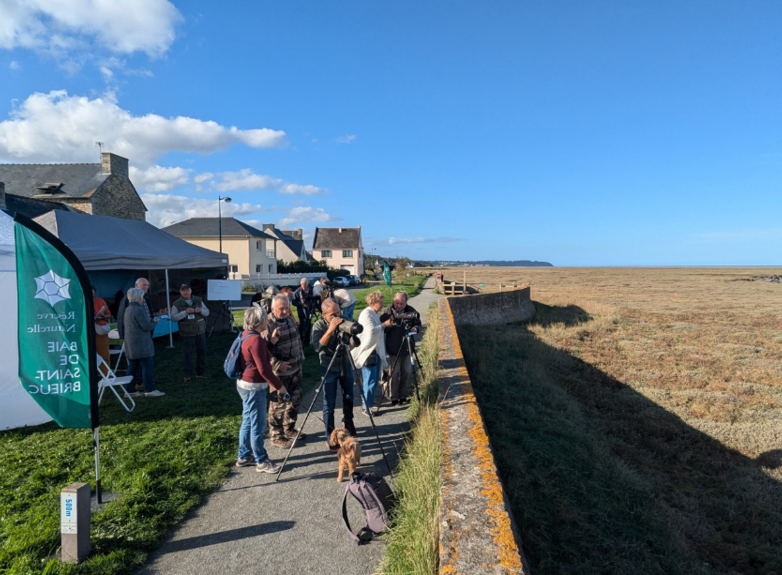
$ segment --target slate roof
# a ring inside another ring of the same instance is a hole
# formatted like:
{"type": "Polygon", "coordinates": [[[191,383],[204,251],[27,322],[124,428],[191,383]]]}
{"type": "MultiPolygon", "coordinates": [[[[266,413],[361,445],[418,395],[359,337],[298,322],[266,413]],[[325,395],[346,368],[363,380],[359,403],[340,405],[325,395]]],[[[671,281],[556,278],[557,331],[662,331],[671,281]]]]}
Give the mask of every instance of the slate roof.
{"type": "Polygon", "coordinates": [[[296,229],[298,230],[280,230],[282,234],[284,234],[291,237],[292,239],[297,240],[303,240],[303,234],[301,229],[296,229]]]}
{"type": "Polygon", "coordinates": [[[346,228],[316,228],[313,243],[313,250],[330,249],[358,249],[360,246],[360,238],[361,228],[346,228]]]}
{"type": "Polygon", "coordinates": [[[0,182],[5,182],[5,193],[29,198],[42,194],[38,187],[53,183],[62,183],[61,192],[52,197],[82,197],[87,196],[101,185],[111,174],[103,173],[101,163],[93,164],[0,164],[0,182]]]}
{"type": "MultiPolygon", "coordinates": [[[[192,237],[219,237],[219,218],[192,218],[161,229],[177,237],[183,238],[192,237]]],[[[269,239],[275,239],[274,237],[256,228],[238,220],[232,217],[222,217],[222,237],[251,237],[269,239]]]]}
{"type": "Polygon", "coordinates": [[[12,218],[15,213],[19,213],[27,217],[32,219],[54,210],[75,211],[66,205],[58,202],[39,200],[6,194],[6,207],[2,210],[12,218]]]}
{"type": "MultiPolygon", "coordinates": [[[[286,232],[278,229],[272,224],[264,224],[264,232],[268,233],[284,243],[293,253],[306,260],[307,256],[303,241],[301,238],[297,239],[289,234],[292,232],[286,232]]],[[[294,233],[298,236],[300,235],[297,229],[294,233]]]]}

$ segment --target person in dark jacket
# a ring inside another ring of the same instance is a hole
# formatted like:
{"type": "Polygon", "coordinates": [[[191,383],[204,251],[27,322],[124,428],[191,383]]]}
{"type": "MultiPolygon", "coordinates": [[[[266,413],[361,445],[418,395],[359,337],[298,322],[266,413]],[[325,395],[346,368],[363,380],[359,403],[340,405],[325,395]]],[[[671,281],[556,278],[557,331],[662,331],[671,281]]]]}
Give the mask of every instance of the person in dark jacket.
{"type": "Polygon", "coordinates": [[[260,335],[266,329],[268,317],[264,309],[257,307],[250,307],[244,314],[242,337],[247,337],[241,343],[241,365],[245,366],[241,379],[237,381],[237,390],[243,402],[242,422],[239,435],[239,449],[236,467],[255,465],[257,472],[276,473],[280,471],[280,466],[271,461],[263,444],[263,436],[266,426],[266,395],[270,383],[278,394],[286,394],[287,390],[275,373],[271,364],[272,357],[266,342],[260,335]]]}
{"type": "Polygon", "coordinates": [[[406,401],[408,397],[408,382],[412,375],[412,364],[408,348],[405,342],[406,331],[402,323],[396,319],[398,315],[407,314],[414,314],[415,319],[409,322],[410,328],[410,333],[418,333],[421,325],[420,316],[416,310],[407,304],[407,293],[400,291],[394,295],[393,303],[382,311],[380,317],[386,337],[386,349],[389,356],[389,369],[393,369],[386,388],[386,394],[392,405],[396,406],[406,401]]]}
{"type": "Polygon", "coordinates": [[[297,313],[299,320],[299,332],[303,343],[308,338],[311,327],[310,320],[315,304],[313,298],[314,296],[313,289],[307,278],[302,278],[300,282],[300,287],[296,289],[291,299],[290,303],[297,308],[297,313]]]}
{"type": "MultiPolygon", "coordinates": [[[[139,288],[130,288],[127,297],[129,302],[124,312],[125,342],[125,349],[128,359],[128,366],[127,375],[137,378],[139,370],[143,382],[144,394],[148,397],[157,397],[166,395],[155,388],[153,377],[154,344],[149,334],[153,331],[158,320],[152,318],[144,303],[144,291],[139,288]]],[[[134,390],[134,383],[130,382],[125,386],[129,396],[137,396],[142,394],[134,390]]]]}
{"type": "Polygon", "coordinates": [[[193,375],[193,357],[194,351],[196,356],[196,368],[195,377],[200,378],[208,378],[206,371],[207,367],[206,360],[206,319],[209,315],[209,310],[201,297],[193,295],[190,284],[182,284],[180,288],[180,297],[171,307],[171,321],[178,322],[179,331],[183,346],[183,382],[191,382],[193,375]]]}
{"type": "MultiPolygon", "coordinates": [[[[153,303],[148,293],[150,286],[150,282],[145,278],[138,278],[135,283],[135,287],[141,289],[144,294],[144,303],[148,309],[150,317],[154,317],[154,311],[153,303]]],[[[125,339],[124,328],[124,320],[125,310],[129,302],[127,297],[124,297],[119,306],[118,313],[116,314],[118,327],[117,326],[120,339],[125,339]]],[[[152,337],[152,333],[150,331],[150,338],[152,337]]]]}

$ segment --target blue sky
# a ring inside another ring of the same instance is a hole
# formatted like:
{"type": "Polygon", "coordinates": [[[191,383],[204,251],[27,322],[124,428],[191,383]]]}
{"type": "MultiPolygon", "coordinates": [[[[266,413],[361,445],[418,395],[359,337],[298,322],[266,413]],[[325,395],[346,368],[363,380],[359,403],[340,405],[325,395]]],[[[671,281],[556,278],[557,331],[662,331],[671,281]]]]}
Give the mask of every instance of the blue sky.
{"type": "Polygon", "coordinates": [[[778,265],[782,244],[782,2],[598,2],[232,2],[141,0],[125,3],[0,0],[0,162],[97,162],[96,140],[130,159],[134,181],[150,210],[148,220],[160,226],[189,217],[216,215],[218,193],[234,199],[224,212],[251,222],[276,222],[285,227],[362,226],[366,249],[383,254],[435,259],[536,259],[564,265],[778,265]]]}

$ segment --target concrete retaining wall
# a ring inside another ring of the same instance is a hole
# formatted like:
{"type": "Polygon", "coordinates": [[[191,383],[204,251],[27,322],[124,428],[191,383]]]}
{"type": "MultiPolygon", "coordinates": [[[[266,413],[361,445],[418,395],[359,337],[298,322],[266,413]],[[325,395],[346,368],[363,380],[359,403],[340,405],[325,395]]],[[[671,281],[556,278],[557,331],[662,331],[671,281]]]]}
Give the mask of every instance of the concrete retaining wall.
{"type": "Polygon", "coordinates": [[[528,285],[524,288],[501,292],[448,298],[456,325],[471,324],[475,325],[498,324],[525,321],[533,317],[535,312],[535,308],[530,299],[530,289],[528,285]]]}
{"type": "MultiPolygon", "coordinates": [[[[456,328],[457,312],[461,320],[485,322],[486,317],[496,317],[492,306],[513,304],[513,318],[521,317],[520,309],[526,309],[525,300],[531,306],[528,287],[525,296],[514,292],[443,299],[439,300],[439,341],[441,433],[443,453],[441,501],[439,514],[440,536],[440,574],[518,574],[529,573],[497,470],[491,447],[465,364],[456,328]]],[[[503,319],[509,321],[505,313],[503,319]]]]}

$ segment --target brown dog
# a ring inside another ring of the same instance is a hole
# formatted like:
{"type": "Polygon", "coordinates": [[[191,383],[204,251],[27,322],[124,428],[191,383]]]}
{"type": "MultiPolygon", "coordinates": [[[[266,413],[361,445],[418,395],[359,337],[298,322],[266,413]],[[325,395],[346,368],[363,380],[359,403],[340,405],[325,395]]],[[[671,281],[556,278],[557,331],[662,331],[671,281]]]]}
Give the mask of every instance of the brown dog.
{"type": "Polygon", "coordinates": [[[361,452],[361,447],[357,440],[351,436],[345,428],[337,428],[332,431],[330,438],[330,445],[339,445],[338,456],[339,464],[339,468],[337,480],[340,483],[343,479],[343,473],[346,465],[351,475],[360,464],[361,452]]]}

